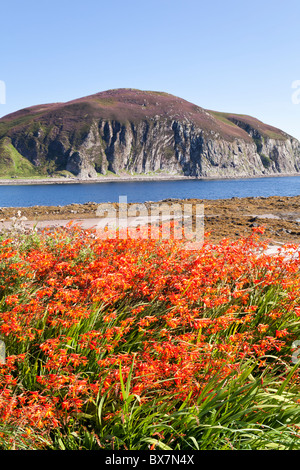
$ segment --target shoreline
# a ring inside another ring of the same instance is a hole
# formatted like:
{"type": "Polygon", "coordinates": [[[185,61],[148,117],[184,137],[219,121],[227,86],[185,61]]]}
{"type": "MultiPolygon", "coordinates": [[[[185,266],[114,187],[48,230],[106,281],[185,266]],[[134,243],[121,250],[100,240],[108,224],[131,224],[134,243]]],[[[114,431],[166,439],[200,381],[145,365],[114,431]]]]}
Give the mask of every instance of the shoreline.
{"type": "MultiPolygon", "coordinates": [[[[204,212],[205,232],[210,232],[210,239],[215,242],[227,238],[231,240],[250,235],[254,227],[265,227],[264,239],[271,240],[273,244],[284,243],[300,243],[300,195],[298,196],[286,196],[252,197],[210,200],[212,199],[166,199],[155,202],[148,201],[144,203],[147,209],[153,204],[158,204],[163,202],[180,204],[181,208],[185,203],[204,204],[204,212]]],[[[100,220],[97,215],[97,211],[100,206],[104,212],[109,205],[118,211],[120,203],[100,203],[88,202],[81,204],[74,203],[63,206],[0,207],[0,231],[12,223],[12,217],[20,220],[23,216],[27,224],[32,225],[37,224],[40,228],[48,226],[52,227],[64,225],[69,221],[81,224],[85,227],[97,224],[100,220]]],[[[136,203],[128,203],[129,206],[136,203]]]]}
{"type": "Polygon", "coordinates": [[[109,176],[101,176],[97,178],[85,178],[87,179],[73,177],[71,178],[66,177],[54,178],[43,178],[39,179],[29,178],[13,178],[5,179],[7,178],[0,179],[0,185],[31,185],[62,184],[92,184],[118,182],[120,183],[129,182],[146,182],[175,181],[204,181],[237,180],[241,180],[263,178],[295,177],[300,176],[300,173],[290,173],[286,174],[279,174],[236,176],[204,177],[206,176],[197,177],[176,175],[172,176],[167,175],[157,176],[149,176],[145,175],[133,176],[126,176],[122,175],[113,177],[109,176]]]}

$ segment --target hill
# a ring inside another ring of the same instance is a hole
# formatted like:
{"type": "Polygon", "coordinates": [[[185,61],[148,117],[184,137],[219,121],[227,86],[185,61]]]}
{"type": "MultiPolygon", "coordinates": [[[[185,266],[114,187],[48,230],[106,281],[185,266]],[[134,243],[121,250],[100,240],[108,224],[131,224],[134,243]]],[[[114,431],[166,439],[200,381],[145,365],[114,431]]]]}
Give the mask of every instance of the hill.
{"type": "Polygon", "coordinates": [[[300,142],[281,130],[266,124],[250,116],[213,111],[205,109],[168,93],[130,89],[117,89],[106,91],[64,103],[43,104],[23,109],[0,118],[0,177],[27,177],[75,175],[80,178],[94,178],[101,174],[153,174],[180,175],[200,177],[229,177],[283,174],[294,174],[300,171],[300,142]]]}

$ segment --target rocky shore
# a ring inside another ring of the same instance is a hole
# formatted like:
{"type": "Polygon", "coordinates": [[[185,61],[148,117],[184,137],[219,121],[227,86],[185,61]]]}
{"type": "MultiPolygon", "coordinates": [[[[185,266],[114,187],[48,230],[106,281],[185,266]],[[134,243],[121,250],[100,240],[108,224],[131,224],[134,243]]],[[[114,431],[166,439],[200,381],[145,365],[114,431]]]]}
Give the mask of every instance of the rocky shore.
{"type": "MultiPolygon", "coordinates": [[[[165,202],[182,204],[187,203],[204,204],[205,231],[211,233],[210,237],[212,241],[216,242],[224,238],[236,239],[240,237],[249,235],[254,227],[265,227],[264,238],[274,244],[281,243],[300,243],[300,196],[290,197],[275,197],[262,197],[236,198],[217,200],[200,200],[196,199],[178,200],[166,200],[165,202]]],[[[99,206],[104,208],[108,205],[89,202],[84,204],[74,204],[63,206],[38,206],[19,208],[0,208],[0,229],[11,225],[13,217],[22,217],[26,218],[25,224],[30,225],[36,224],[37,227],[63,225],[72,220],[77,223],[82,223],[84,228],[94,227],[98,220],[96,212],[99,206]]],[[[148,209],[152,205],[150,201],[145,204],[148,209]]],[[[118,203],[113,203],[113,208],[118,209],[118,203]]]]}
{"type": "MultiPolygon", "coordinates": [[[[137,182],[152,181],[157,182],[161,181],[194,180],[227,180],[263,178],[267,178],[271,176],[267,174],[265,175],[229,176],[212,177],[204,176],[198,177],[194,176],[174,175],[163,174],[157,175],[127,175],[121,174],[112,176],[104,175],[93,178],[64,177],[27,178],[0,178],[0,185],[23,185],[56,184],[87,184],[119,182],[137,182]]],[[[272,175],[271,178],[289,177],[300,176],[299,173],[279,173],[281,174],[272,175]]]]}
{"type": "MultiPolygon", "coordinates": [[[[46,184],[85,184],[89,183],[93,184],[98,183],[122,182],[141,181],[167,181],[178,180],[199,179],[195,177],[191,177],[176,175],[162,175],[158,177],[157,176],[131,175],[122,175],[108,176],[104,175],[96,178],[80,178],[74,177],[58,177],[36,178],[20,178],[0,179],[0,185],[23,185],[46,184]]],[[[294,174],[292,175],[283,175],[286,176],[299,176],[299,174],[294,174]]]]}

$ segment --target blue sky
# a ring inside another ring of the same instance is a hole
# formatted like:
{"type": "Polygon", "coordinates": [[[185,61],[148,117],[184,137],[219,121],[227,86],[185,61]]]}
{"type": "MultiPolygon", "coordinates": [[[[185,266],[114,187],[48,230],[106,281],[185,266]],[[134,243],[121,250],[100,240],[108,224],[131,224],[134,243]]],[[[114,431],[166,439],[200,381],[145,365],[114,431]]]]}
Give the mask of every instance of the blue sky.
{"type": "Polygon", "coordinates": [[[300,0],[254,0],[247,2],[232,0],[150,0],[146,2],[139,0],[97,0],[42,0],[11,0],[1,4],[0,42],[1,46],[0,79],[6,86],[6,104],[0,104],[0,116],[34,104],[66,101],[109,89],[127,87],[168,92],[209,109],[247,114],[280,128],[300,139],[300,91],[296,100],[299,104],[292,104],[292,94],[298,91],[292,88],[292,83],[300,80],[300,0]]]}

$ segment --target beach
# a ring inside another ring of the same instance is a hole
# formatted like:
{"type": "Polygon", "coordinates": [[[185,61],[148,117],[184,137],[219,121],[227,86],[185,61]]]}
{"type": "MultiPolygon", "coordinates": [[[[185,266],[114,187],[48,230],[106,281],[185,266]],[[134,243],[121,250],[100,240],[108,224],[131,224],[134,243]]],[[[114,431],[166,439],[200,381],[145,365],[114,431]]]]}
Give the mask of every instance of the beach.
{"type": "MultiPolygon", "coordinates": [[[[224,238],[235,239],[249,235],[255,227],[264,227],[265,231],[262,237],[275,244],[280,243],[293,243],[298,244],[300,239],[300,196],[286,197],[274,196],[270,197],[255,197],[212,200],[193,199],[181,200],[172,199],[163,201],[169,204],[178,203],[182,208],[184,204],[202,204],[204,209],[204,231],[210,233],[210,238],[213,242],[217,242],[224,238]]],[[[95,227],[99,222],[96,210],[111,207],[118,211],[118,203],[102,204],[90,202],[83,204],[73,204],[62,206],[39,206],[11,208],[0,207],[0,229],[9,228],[13,223],[12,218],[24,218],[23,225],[28,228],[34,226],[38,228],[52,227],[65,225],[71,221],[85,228],[95,227]]],[[[148,201],[144,206],[148,211],[155,204],[161,203],[148,201]]],[[[133,204],[128,204],[129,208],[133,204]]],[[[140,216],[137,211],[136,216],[140,216]]]]}
{"type": "Polygon", "coordinates": [[[245,179],[290,177],[299,176],[299,172],[294,173],[262,174],[231,176],[219,176],[221,177],[213,176],[194,176],[162,174],[157,175],[137,174],[132,175],[130,174],[101,175],[96,178],[80,178],[75,176],[71,177],[54,177],[22,178],[18,177],[6,178],[0,178],[0,185],[25,185],[48,184],[91,184],[100,183],[123,182],[139,182],[148,181],[153,182],[168,181],[207,180],[205,181],[218,180],[234,180],[245,179]]]}

